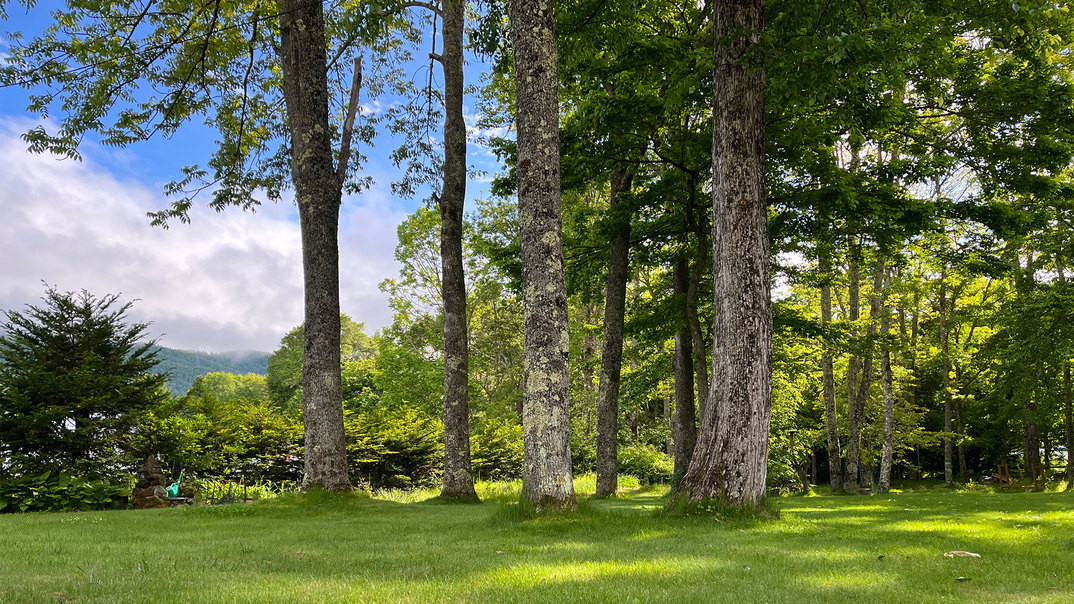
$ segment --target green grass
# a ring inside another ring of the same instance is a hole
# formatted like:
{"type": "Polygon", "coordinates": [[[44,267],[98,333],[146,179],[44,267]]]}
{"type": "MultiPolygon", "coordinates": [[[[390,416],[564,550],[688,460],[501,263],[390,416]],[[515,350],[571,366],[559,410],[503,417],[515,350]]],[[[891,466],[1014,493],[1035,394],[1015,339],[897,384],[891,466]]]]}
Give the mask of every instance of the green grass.
{"type": "Polygon", "coordinates": [[[615,499],[584,501],[580,514],[549,520],[521,521],[510,502],[517,494],[517,484],[481,484],[484,506],[413,502],[420,494],[386,493],[387,499],[364,496],[288,496],[253,504],[166,510],[0,515],[0,602],[428,602],[432,601],[713,602],[1074,602],[1074,492],[1002,493],[922,489],[875,497],[804,496],[773,499],[772,506],[781,519],[752,522],[664,515],[666,488],[636,488],[615,499]],[[950,549],[981,553],[981,559],[942,557],[950,549]]]}

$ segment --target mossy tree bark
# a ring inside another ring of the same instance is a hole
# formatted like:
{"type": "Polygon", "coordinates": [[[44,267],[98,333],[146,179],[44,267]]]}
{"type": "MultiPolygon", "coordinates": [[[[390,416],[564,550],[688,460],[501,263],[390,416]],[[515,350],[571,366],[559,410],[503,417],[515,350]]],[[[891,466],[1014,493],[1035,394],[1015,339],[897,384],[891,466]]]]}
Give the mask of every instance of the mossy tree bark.
{"type": "Polygon", "coordinates": [[[718,0],[714,5],[713,246],[715,319],[714,324],[713,377],[710,389],[711,409],[706,414],[693,459],[682,480],[673,506],[714,500],[733,507],[759,509],[764,502],[772,396],[772,315],[770,291],[769,244],[766,216],[765,171],[764,70],[759,63],[763,21],[763,0],[718,0]]]}
{"type": "Polygon", "coordinates": [[[620,387],[622,362],[626,288],[629,272],[629,250],[631,230],[631,216],[622,209],[622,196],[630,190],[632,175],[625,169],[617,168],[611,173],[610,188],[610,210],[617,218],[618,222],[614,238],[609,249],[608,275],[605,289],[604,330],[597,408],[596,479],[596,496],[614,495],[617,488],[617,471],[618,402],[620,387]]]}
{"type": "Polygon", "coordinates": [[[522,498],[537,513],[577,509],[571,463],[569,429],[568,370],[569,339],[561,216],[558,85],[558,61],[552,0],[511,0],[510,7],[511,32],[515,66],[518,159],[517,170],[522,257],[525,343],[523,402],[524,464],[522,498]]]}
{"type": "Polygon", "coordinates": [[[342,196],[342,183],[335,169],[329,121],[326,40],[322,4],[291,0],[280,0],[280,43],[278,49],[282,73],[282,83],[292,146],[292,177],[299,209],[305,284],[305,318],[303,376],[303,403],[305,439],[304,488],[321,488],[332,491],[349,490],[341,392],[338,233],[339,210],[342,196]]]}
{"type": "Polygon", "coordinates": [[[470,453],[470,437],[468,395],[468,327],[462,241],[467,172],[466,165],[467,150],[466,129],[463,113],[463,52],[465,4],[462,0],[445,0],[441,3],[442,17],[444,87],[445,103],[443,184],[439,200],[441,227],[442,296],[444,309],[445,364],[444,369],[444,482],[441,493],[443,497],[476,500],[470,453]]]}

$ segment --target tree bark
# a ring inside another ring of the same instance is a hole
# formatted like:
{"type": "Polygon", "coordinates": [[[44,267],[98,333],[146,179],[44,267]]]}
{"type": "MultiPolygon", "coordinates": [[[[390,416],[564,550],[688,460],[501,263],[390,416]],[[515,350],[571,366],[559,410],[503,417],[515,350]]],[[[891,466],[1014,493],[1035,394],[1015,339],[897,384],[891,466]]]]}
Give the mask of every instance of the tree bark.
{"type": "Polygon", "coordinates": [[[1066,478],[1068,483],[1074,483],[1074,464],[1072,464],[1074,453],[1074,404],[1072,404],[1072,393],[1071,370],[1069,361],[1064,363],[1064,416],[1065,438],[1067,453],[1066,478]]]}
{"type": "Polygon", "coordinates": [[[440,496],[468,500],[477,500],[471,466],[468,394],[468,319],[462,244],[467,172],[466,159],[467,151],[466,128],[463,113],[463,50],[465,7],[463,0],[445,0],[442,4],[442,18],[444,86],[445,103],[443,184],[439,201],[441,220],[442,295],[444,312],[444,482],[440,496]]]}
{"type": "MultiPolygon", "coordinates": [[[[858,413],[857,402],[858,398],[859,372],[861,365],[861,358],[853,350],[848,360],[847,374],[848,432],[846,467],[843,478],[845,492],[853,493],[857,491],[860,459],[860,439],[863,417],[858,413]]],[[[858,329],[857,323],[860,317],[860,244],[855,240],[848,251],[848,271],[849,275],[848,296],[848,319],[852,326],[852,334],[857,337],[858,329]]]]}
{"type": "Polygon", "coordinates": [[[890,314],[886,304],[883,304],[880,332],[882,340],[881,347],[881,375],[883,390],[883,405],[884,411],[883,438],[879,485],[878,492],[883,493],[889,493],[893,456],[894,410],[893,378],[891,364],[891,356],[889,336],[890,332],[890,314]]]}
{"type": "Polygon", "coordinates": [[[522,258],[525,346],[523,406],[524,460],[522,498],[538,515],[548,511],[576,509],[570,449],[569,402],[569,339],[561,216],[559,143],[558,61],[552,0],[510,0],[510,19],[516,78],[518,164],[517,169],[522,258]]]}
{"type": "Polygon", "coordinates": [[[770,291],[769,244],[766,216],[765,173],[764,69],[759,60],[763,23],[763,0],[723,0],[714,2],[714,39],[713,224],[714,324],[713,379],[710,389],[711,408],[706,417],[694,455],[675,498],[679,505],[714,500],[732,507],[759,509],[764,502],[772,395],[772,315],[770,291]]]}
{"type": "Polygon", "coordinates": [[[596,496],[613,496],[617,488],[617,465],[618,403],[621,376],[626,287],[629,274],[629,252],[631,228],[629,212],[620,212],[621,196],[631,189],[632,175],[620,166],[612,171],[609,190],[611,212],[620,219],[614,237],[609,249],[609,262],[605,296],[604,319],[604,336],[602,349],[600,382],[598,387],[596,461],[596,496]]]}
{"type": "Polygon", "coordinates": [[[1039,427],[1036,421],[1036,403],[1033,399],[1031,393],[1026,395],[1026,401],[1024,407],[1024,458],[1026,463],[1025,474],[1028,479],[1032,479],[1034,475],[1034,468],[1041,464],[1040,451],[1040,440],[1039,427]]]}
{"type": "Polygon", "coordinates": [[[952,410],[949,393],[949,375],[950,371],[949,356],[949,338],[947,320],[947,308],[946,265],[941,269],[941,280],[939,298],[939,307],[941,358],[941,394],[943,398],[944,412],[944,466],[945,484],[953,485],[953,455],[951,434],[952,430],[952,410]]]}
{"type": "Polygon", "coordinates": [[[876,478],[872,470],[873,466],[872,460],[862,460],[862,434],[864,427],[865,411],[873,380],[874,368],[874,345],[873,340],[877,330],[876,318],[880,315],[882,306],[882,294],[886,277],[886,265],[883,258],[878,259],[870,296],[870,304],[869,325],[867,329],[865,342],[866,346],[861,358],[861,381],[856,391],[856,396],[853,406],[852,414],[855,419],[856,431],[848,436],[857,443],[856,450],[857,460],[862,471],[863,483],[875,487],[876,478]]]}
{"type": "MultiPolygon", "coordinates": [[[[697,246],[694,261],[691,268],[686,303],[686,316],[690,332],[693,365],[698,414],[703,420],[707,407],[709,388],[708,374],[711,369],[706,356],[707,345],[699,314],[699,287],[707,262],[708,237],[705,229],[707,225],[702,208],[698,208],[698,216],[690,221],[697,236],[697,246]]],[[[688,216],[694,216],[696,184],[692,175],[688,178],[689,198],[688,216]]]]}
{"type": "Polygon", "coordinates": [[[697,439],[696,417],[692,361],[692,344],[690,332],[685,318],[689,285],[687,259],[679,258],[673,267],[674,298],[683,304],[683,319],[678,326],[675,334],[674,369],[675,416],[674,427],[674,472],[677,477],[683,475],[688,467],[693,454],[697,439]]]}
{"type": "MultiPolygon", "coordinates": [[[[830,473],[830,486],[832,494],[842,492],[843,486],[842,461],[838,429],[838,419],[834,378],[834,355],[830,346],[825,345],[822,353],[823,391],[825,410],[825,422],[830,473]]],[[[820,252],[819,267],[822,274],[821,294],[821,319],[824,326],[830,326],[832,321],[831,290],[831,262],[829,250],[825,249],[820,252]]]]}
{"type": "Polygon", "coordinates": [[[965,424],[963,418],[963,402],[961,396],[955,400],[955,418],[957,434],[956,449],[959,471],[960,482],[965,483],[969,481],[968,469],[964,446],[965,430],[965,424]]]}
{"type": "Polygon", "coordinates": [[[334,167],[329,121],[326,44],[322,4],[293,0],[280,0],[280,43],[278,49],[292,151],[292,177],[299,209],[305,285],[305,329],[303,373],[303,418],[305,430],[304,487],[339,491],[352,489],[348,476],[341,390],[338,231],[339,209],[342,196],[342,185],[334,167]]]}

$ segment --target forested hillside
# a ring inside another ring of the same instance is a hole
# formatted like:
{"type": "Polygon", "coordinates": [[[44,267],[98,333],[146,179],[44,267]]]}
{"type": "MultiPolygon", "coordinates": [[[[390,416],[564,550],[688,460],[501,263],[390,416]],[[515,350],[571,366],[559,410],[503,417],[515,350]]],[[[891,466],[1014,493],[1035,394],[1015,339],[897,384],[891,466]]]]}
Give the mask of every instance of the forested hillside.
{"type": "Polygon", "coordinates": [[[193,384],[196,378],[208,373],[221,372],[240,374],[254,373],[264,375],[267,370],[269,353],[247,351],[216,353],[182,350],[160,347],[158,351],[159,364],[156,368],[157,373],[169,373],[167,384],[169,390],[175,395],[185,394],[193,384]]]}

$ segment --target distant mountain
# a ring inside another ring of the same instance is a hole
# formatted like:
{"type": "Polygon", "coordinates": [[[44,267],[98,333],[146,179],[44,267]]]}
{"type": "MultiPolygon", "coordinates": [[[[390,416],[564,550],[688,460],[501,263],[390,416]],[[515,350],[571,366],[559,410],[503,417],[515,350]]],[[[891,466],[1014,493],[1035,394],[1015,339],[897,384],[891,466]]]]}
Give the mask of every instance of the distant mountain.
{"type": "Polygon", "coordinates": [[[156,369],[156,373],[163,373],[167,371],[171,373],[167,384],[170,391],[177,396],[183,395],[190,389],[197,377],[214,372],[225,372],[238,374],[255,373],[264,375],[267,371],[269,353],[259,352],[236,352],[214,353],[182,350],[160,347],[158,352],[159,364],[156,369]]]}

